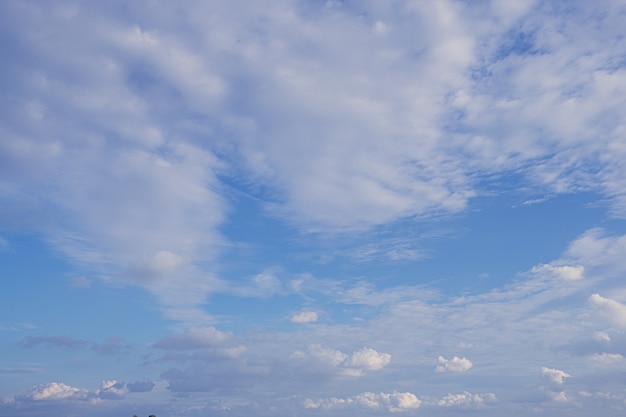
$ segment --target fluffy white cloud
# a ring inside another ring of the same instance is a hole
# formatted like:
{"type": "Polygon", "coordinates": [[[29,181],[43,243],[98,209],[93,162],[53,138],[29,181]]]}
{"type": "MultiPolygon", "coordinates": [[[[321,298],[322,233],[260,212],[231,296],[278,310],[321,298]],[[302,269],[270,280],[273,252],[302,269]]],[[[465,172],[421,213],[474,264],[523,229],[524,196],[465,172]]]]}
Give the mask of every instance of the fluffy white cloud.
{"type": "Polygon", "coordinates": [[[82,400],[87,399],[89,393],[86,389],[81,389],[69,386],[63,383],[54,382],[34,387],[31,390],[20,397],[21,400],[47,401],[64,400],[77,399],[82,400]]]}
{"type": "Polygon", "coordinates": [[[291,322],[298,323],[305,323],[316,322],[318,319],[318,315],[316,312],[312,311],[303,311],[301,312],[293,315],[290,319],[291,322]]]}
{"type": "Polygon", "coordinates": [[[588,302],[600,312],[604,317],[615,325],[623,329],[626,329],[626,306],[623,304],[611,299],[603,297],[596,293],[588,297],[588,302]]]}
{"type": "Polygon", "coordinates": [[[561,370],[554,369],[545,367],[542,367],[541,371],[544,376],[550,380],[550,381],[559,385],[563,384],[565,378],[569,378],[571,375],[561,370]]]}
{"type": "Polygon", "coordinates": [[[495,402],[497,399],[496,395],[492,393],[480,394],[472,394],[468,392],[464,392],[459,394],[448,394],[436,402],[437,405],[443,407],[479,407],[483,406],[487,403],[495,402]]]}
{"type": "Polygon", "coordinates": [[[379,370],[388,365],[391,359],[391,355],[387,353],[382,353],[370,348],[364,348],[353,353],[348,362],[348,366],[358,369],[371,370],[379,370]]]}
{"type": "Polygon", "coordinates": [[[577,266],[571,266],[567,265],[559,266],[544,264],[540,265],[532,268],[532,272],[537,273],[546,272],[560,278],[564,280],[578,280],[584,278],[584,266],[579,265],[577,266]]]}
{"type": "Polygon", "coordinates": [[[103,381],[99,389],[95,393],[99,399],[118,399],[124,397],[129,391],[129,390],[124,383],[113,380],[103,381]]]}
{"type": "Polygon", "coordinates": [[[68,402],[80,402],[99,403],[105,400],[118,400],[124,398],[129,391],[128,387],[123,383],[112,379],[107,381],[103,381],[98,389],[94,391],[70,386],[63,383],[55,382],[35,386],[30,390],[23,394],[15,397],[12,401],[20,403],[25,403],[33,401],[68,402]]]}
{"type": "Polygon", "coordinates": [[[460,358],[455,356],[451,359],[446,359],[442,356],[438,356],[438,361],[439,365],[435,368],[436,372],[446,372],[461,373],[467,371],[473,367],[473,363],[469,359],[465,358],[460,358]]]}
{"type": "Polygon", "coordinates": [[[345,362],[348,357],[348,355],[338,350],[333,349],[324,347],[316,344],[309,346],[309,353],[312,357],[325,364],[327,364],[333,367],[337,367],[341,365],[345,362]]]}
{"type": "Polygon", "coordinates": [[[346,376],[359,377],[364,375],[366,371],[374,371],[382,369],[390,363],[391,355],[383,352],[379,352],[374,349],[365,347],[349,355],[341,351],[315,344],[309,346],[307,352],[297,351],[291,354],[290,359],[297,362],[311,362],[307,365],[319,370],[320,366],[328,368],[331,372],[346,376]]]}
{"type": "Polygon", "coordinates": [[[378,393],[370,392],[365,392],[352,397],[340,398],[334,397],[314,400],[308,398],[303,402],[304,408],[315,409],[326,409],[357,408],[368,410],[373,410],[393,412],[400,412],[418,409],[421,406],[422,402],[415,394],[408,392],[378,393]]]}

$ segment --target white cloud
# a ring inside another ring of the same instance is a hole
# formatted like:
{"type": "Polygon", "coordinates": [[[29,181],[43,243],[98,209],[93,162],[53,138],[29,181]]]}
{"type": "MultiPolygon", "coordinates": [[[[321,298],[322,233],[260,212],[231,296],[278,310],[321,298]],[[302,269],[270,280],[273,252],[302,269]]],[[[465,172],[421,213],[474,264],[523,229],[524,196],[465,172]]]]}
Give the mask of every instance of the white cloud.
{"type": "Polygon", "coordinates": [[[466,358],[460,358],[455,356],[451,359],[446,359],[442,356],[439,356],[438,359],[439,366],[436,367],[436,372],[445,372],[460,373],[465,372],[472,368],[473,366],[472,362],[466,358]]]}
{"type": "Polygon", "coordinates": [[[472,394],[468,392],[464,392],[460,394],[448,394],[436,402],[437,405],[441,407],[481,407],[488,403],[496,402],[497,398],[496,395],[492,393],[482,394],[472,394]]]}
{"type": "Polygon", "coordinates": [[[600,312],[604,317],[615,325],[623,329],[626,328],[626,306],[614,300],[603,297],[596,293],[588,297],[588,302],[600,312]]]}
{"type": "MultiPolygon", "coordinates": [[[[202,308],[211,290],[240,287],[240,282],[220,283],[214,272],[223,270],[218,252],[229,247],[220,234],[228,215],[227,188],[240,186],[264,207],[280,221],[290,220],[302,232],[321,229],[329,233],[374,227],[462,211],[476,194],[500,193],[487,178],[519,177],[523,189],[540,195],[588,190],[602,195],[616,216],[626,213],[624,125],[623,17],[618,2],[575,2],[572,7],[556,7],[550,2],[500,1],[475,3],[454,1],[335,3],[336,7],[321,8],[319,2],[191,2],[184,9],[164,2],[156,9],[139,0],[119,15],[117,2],[103,2],[96,8],[80,2],[73,20],[54,12],[59,2],[5,2],[0,6],[7,32],[17,48],[8,48],[5,59],[12,67],[2,73],[3,97],[8,98],[0,115],[0,225],[34,232],[65,253],[85,276],[139,286],[154,294],[168,317],[193,323],[194,328],[156,343],[169,354],[194,355],[187,350],[223,349],[236,356],[246,349],[234,344],[232,335],[199,325],[207,316],[202,308]]],[[[389,354],[359,348],[374,339],[394,347],[394,373],[430,370],[433,364],[414,351],[423,348],[426,356],[463,343],[474,346],[472,359],[493,367],[510,366],[513,386],[524,371],[556,360],[553,350],[596,328],[576,305],[582,293],[525,276],[502,288],[434,301],[420,287],[382,288],[394,279],[373,287],[336,284],[342,291],[330,297],[354,317],[366,317],[357,325],[302,326],[293,334],[250,334],[260,357],[267,351],[291,352],[299,346],[318,345],[293,355],[308,367],[329,368],[332,375],[358,374],[388,366],[389,354]],[[342,346],[343,352],[321,346],[342,346]]],[[[581,286],[598,284],[588,302],[617,327],[626,328],[622,294],[607,288],[622,283],[626,239],[592,230],[572,244],[564,260],[546,264],[541,271],[581,286]]],[[[422,256],[418,245],[362,245],[362,255],[412,261],[422,256]]],[[[263,273],[254,279],[249,296],[266,297],[285,292],[277,278],[263,273]]],[[[440,359],[437,371],[466,372],[472,365],[468,358],[440,359]]],[[[74,345],[77,340],[29,339],[31,344],[74,345]]],[[[195,373],[190,366],[191,381],[206,384],[208,366],[195,373]]],[[[360,396],[361,403],[381,404],[380,393],[360,396]]],[[[172,378],[178,390],[195,388],[182,377],[172,378]]],[[[614,353],[596,357],[601,361],[618,361],[614,353]]],[[[581,376],[573,357],[570,373],[581,376]]]]}
{"type": "Polygon", "coordinates": [[[541,264],[543,265],[536,266],[532,268],[532,272],[537,273],[546,272],[564,280],[569,280],[573,281],[582,279],[584,275],[584,266],[579,265],[577,266],[570,266],[566,265],[562,266],[558,266],[545,264],[541,264]]]}
{"type": "Polygon", "coordinates": [[[551,381],[559,385],[563,384],[564,380],[564,378],[569,378],[571,375],[563,371],[555,369],[544,367],[542,367],[542,374],[546,377],[551,381]]]}
{"type": "Polygon", "coordinates": [[[316,322],[318,319],[318,315],[316,312],[312,311],[303,311],[301,312],[293,315],[290,319],[291,322],[298,323],[305,323],[316,322]]]}
{"type": "Polygon", "coordinates": [[[115,380],[106,380],[101,383],[99,388],[94,391],[73,387],[63,383],[55,382],[38,385],[24,393],[12,398],[10,402],[24,405],[30,402],[49,402],[64,403],[87,402],[91,404],[98,404],[108,400],[118,400],[122,399],[128,394],[129,390],[127,386],[123,383],[115,380]]]}
{"type": "Polygon", "coordinates": [[[622,271],[626,270],[626,265],[623,261],[626,250],[626,235],[611,236],[606,230],[599,228],[593,228],[588,230],[571,243],[567,251],[568,256],[577,260],[585,265],[590,266],[597,267],[601,266],[604,270],[622,271]]]}
{"type": "Polygon", "coordinates": [[[103,381],[99,389],[94,393],[101,399],[117,399],[122,398],[128,393],[128,389],[124,383],[113,380],[103,381]]]}
{"type": "Polygon", "coordinates": [[[382,353],[370,348],[364,348],[353,353],[348,363],[349,366],[353,368],[368,370],[379,370],[388,365],[391,359],[391,355],[387,353],[382,353]]]}
{"type": "Polygon", "coordinates": [[[76,399],[82,400],[87,399],[89,393],[86,389],[81,389],[69,386],[63,383],[53,382],[52,383],[44,384],[36,386],[26,393],[20,396],[20,400],[48,401],[52,401],[76,399]]]}
{"type": "Polygon", "coordinates": [[[338,350],[328,348],[318,344],[308,346],[308,352],[298,351],[293,352],[290,356],[291,361],[308,362],[307,366],[319,371],[321,366],[327,368],[331,372],[340,375],[355,377],[360,377],[364,375],[366,371],[374,371],[381,370],[390,363],[391,355],[387,353],[379,352],[374,349],[366,347],[354,352],[350,355],[338,350]]]}
{"type": "Polygon", "coordinates": [[[341,398],[333,397],[315,400],[308,398],[303,402],[304,408],[315,409],[324,409],[326,410],[352,408],[392,412],[403,412],[418,409],[422,402],[415,394],[408,392],[378,393],[370,392],[365,392],[352,397],[341,398]]]}

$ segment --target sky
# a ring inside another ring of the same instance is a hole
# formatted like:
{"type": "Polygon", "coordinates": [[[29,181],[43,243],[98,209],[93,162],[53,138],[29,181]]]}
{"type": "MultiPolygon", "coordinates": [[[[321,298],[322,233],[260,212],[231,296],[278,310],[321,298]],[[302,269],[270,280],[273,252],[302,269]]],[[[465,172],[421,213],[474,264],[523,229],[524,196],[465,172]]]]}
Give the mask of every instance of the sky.
{"type": "Polygon", "coordinates": [[[304,416],[308,417],[377,416],[622,416],[626,407],[626,48],[626,4],[623,0],[571,1],[513,0],[264,0],[160,1],[2,0],[0,8],[0,417],[146,416],[171,417],[304,416]]]}

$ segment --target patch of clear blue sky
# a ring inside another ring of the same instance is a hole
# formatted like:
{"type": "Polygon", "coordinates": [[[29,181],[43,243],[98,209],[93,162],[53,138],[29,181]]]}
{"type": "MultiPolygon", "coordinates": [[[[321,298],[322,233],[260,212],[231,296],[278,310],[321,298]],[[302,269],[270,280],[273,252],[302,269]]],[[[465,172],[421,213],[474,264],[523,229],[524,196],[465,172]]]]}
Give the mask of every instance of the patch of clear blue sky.
{"type": "Polygon", "coordinates": [[[39,335],[46,334],[52,336],[64,335],[99,343],[111,336],[122,337],[130,341],[158,340],[164,330],[161,319],[161,315],[152,296],[142,290],[130,287],[122,288],[107,285],[95,278],[87,275],[93,284],[88,288],[72,287],[71,279],[82,275],[36,235],[4,235],[10,246],[9,250],[0,252],[0,275],[1,279],[0,304],[1,325],[15,326],[18,330],[4,333],[3,339],[15,342],[28,335],[39,335]]]}

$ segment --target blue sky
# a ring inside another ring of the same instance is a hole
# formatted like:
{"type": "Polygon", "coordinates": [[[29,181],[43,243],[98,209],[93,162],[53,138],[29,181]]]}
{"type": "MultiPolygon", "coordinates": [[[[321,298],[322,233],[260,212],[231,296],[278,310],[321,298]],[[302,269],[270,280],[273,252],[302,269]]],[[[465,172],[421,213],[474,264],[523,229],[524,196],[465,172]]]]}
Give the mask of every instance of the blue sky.
{"type": "Polygon", "coordinates": [[[0,2],[0,375],[0,416],[221,416],[482,415],[622,416],[626,407],[626,289],[623,278],[626,271],[626,34],[624,1],[302,1],[14,1],[0,2]]]}

